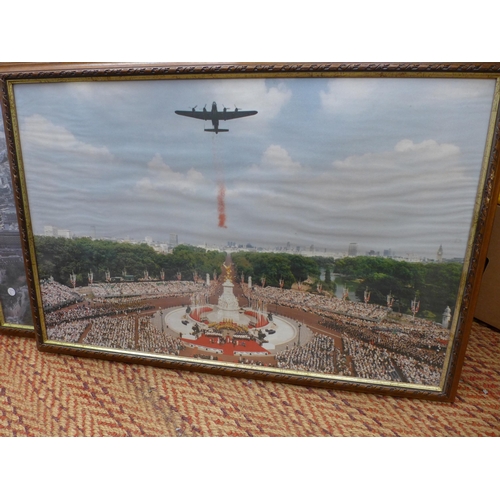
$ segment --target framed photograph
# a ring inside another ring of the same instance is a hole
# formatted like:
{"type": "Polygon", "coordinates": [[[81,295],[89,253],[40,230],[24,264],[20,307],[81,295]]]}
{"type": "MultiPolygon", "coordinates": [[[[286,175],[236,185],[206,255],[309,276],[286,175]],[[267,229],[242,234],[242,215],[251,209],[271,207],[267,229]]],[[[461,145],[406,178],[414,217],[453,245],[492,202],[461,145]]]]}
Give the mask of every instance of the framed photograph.
{"type": "Polygon", "coordinates": [[[7,138],[31,297],[35,305],[33,320],[40,349],[44,351],[340,389],[449,401],[455,397],[498,195],[499,97],[500,64],[276,64],[178,65],[65,65],[10,69],[1,75],[7,138]]]}
{"type": "Polygon", "coordinates": [[[13,193],[10,164],[7,152],[3,118],[0,122],[0,333],[11,333],[26,336],[34,336],[34,331],[22,249],[16,209],[13,193]]]}

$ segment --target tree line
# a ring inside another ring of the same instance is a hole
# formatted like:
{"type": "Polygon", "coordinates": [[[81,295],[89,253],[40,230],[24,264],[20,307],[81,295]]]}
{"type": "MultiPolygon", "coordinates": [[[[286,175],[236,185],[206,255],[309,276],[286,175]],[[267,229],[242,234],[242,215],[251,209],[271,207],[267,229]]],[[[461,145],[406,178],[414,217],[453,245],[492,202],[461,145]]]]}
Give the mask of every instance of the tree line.
{"type": "Polygon", "coordinates": [[[360,257],[337,259],[332,266],[334,272],[353,280],[358,280],[359,284],[355,291],[357,297],[363,301],[365,289],[370,291],[370,302],[386,306],[389,293],[394,299],[393,309],[400,312],[411,313],[411,301],[416,298],[419,303],[419,315],[435,320],[440,321],[442,313],[448,305],[453,311],[456,302],[462,271],[462,264],[454,262],[440,263],[413,263],[378,257],[360,257]]]}
{"type": "MultiPolygon", "coordinates": [[[[387,305],[387,295],[391,294],[394,298],[393,309],[404,313],[410,312],[411,301],[416,297],[420,304],[420,316],[439,320],[446,306],[454,307],[462,270],[462,263],[412,263],[377,257],[354,257],[335,260],[321,257],[306,257],[298,254],[251,252],[234,252],[232,258],[238,279],[243,272],[245,281],[251,275],[255,284],[260,285],[263,277],[267,286],[279,287],[281,279],[285,288],[291,288],[293,284],[311,278],[314,284],[309,291],[316,293],[316,283],[321,283],[323,291],[335,292],[334,273],[357,282],[356,295],[362,302],[365,290],[370,290],[370,303],[387,305]],[[322,281],[319,274],[322,268],[325,272],[322,281]]],[[[203,279],[207,272],[212,277],[214,271],[219,275],[226,257],[225,252],[211,251],[187,245],[179,245],[169,254],[158,253],[146,244],[123,243],[107,240],[93,240],[87,237],[70,239],[46,236],[35,236],[35,243],[39,278],[44,279],[51,277],[63,284],[70,285],[70,275],[75,273],[78,286],[87,285],[89,272],[93,273],[95,282],[103,282],[107,271],[114,277],[120,277],[125,273],[142,279],[145,270],[151,279],[159,279],[163,270],[166,280],[175,280],[180,272],[182,280],[192,280],[195,272],[203,279]]]]}
{"type": "MultiPolygon", "coordinates": [[[[95,281],[104,281],[105,275],[109,270],[111,277],[121,277],[124,273],[141,279],[146,270],[151,279],[159,279],[160,273],[164,272],[166,280],[175,280],[180,272],[182,279],[192,280],[195,272],[203,279],[208,272],[212,278],[214,270],[219,276],[227,253],[214,250],[206,251],[205,249],[186,245],[179,245],[169,254],[158,253],[145,243],[141,244],[122,243],[109,240],[96,240],[86,237],[69,239],[49,236],[35,236],[38,273],[41,279],[51,278],[66,285],[70,284],[70,274],[76,274],[77,285],[87,284],[89,271],[93,273],[95,281]]],[[[282,278],[286,288],[290,288],[293,283],[306,280],[311,275],[319,277],[319,266],[314,260],[300,255],[248,252],[238,252],[231,255],[238,279],[243,271],[246,280],[250,275],[258,285],[262,277],[266,277],[266,286],[278,286],[282,278]]]]}

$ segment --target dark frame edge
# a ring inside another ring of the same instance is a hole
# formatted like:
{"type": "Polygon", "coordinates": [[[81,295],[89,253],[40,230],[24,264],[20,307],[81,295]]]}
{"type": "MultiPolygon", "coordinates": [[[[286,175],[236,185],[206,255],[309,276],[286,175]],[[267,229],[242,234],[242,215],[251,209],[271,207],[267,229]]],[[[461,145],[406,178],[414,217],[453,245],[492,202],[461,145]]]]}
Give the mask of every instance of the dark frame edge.
{"type": "Polygon", "coordinates": [[[475,239],[466,286],[462,300],[462,306],[466,311],[463,324],[459,329],[461,336],[454,344],[455,354],[451,359],[444,390],[449,394],[450,402],[455,399],[457,392],[471,330],[480,287],[486,261],[500,190],[500,106],[494,121],[494,128],[486,177],[482,192],[482,202],[481,211],[478,215],[475,239]]]}
{"type": "MultiPolygon", "coordinates": [[[[19,233],[24,265],[30,300],[30,306],[32,314],[34,305],[31,291],[33,287],[29,285],[27,248],[25,244],[25,240],[27,233],[22,227],[22,220],[20,207],[21,205],[21,198],[18,190],[19,184],[16,180],[15,175],[14,160],[18,159],[14,156],[15,148],[10,148],[10,143],[12,136],[12,121],[9,108],[6,101],[7,97],[6,81],[0,73],[0,102],[3,120],[8,158],[10,167],[13,194],[16,207],[16,212],[19,228],[19,233]]],[[[23,325],[15,326],[11,324],[0,323],[0,334],[5,334],[31,338],[36,338],[36,327],[31,327],[28,325],[23,325]]]]}

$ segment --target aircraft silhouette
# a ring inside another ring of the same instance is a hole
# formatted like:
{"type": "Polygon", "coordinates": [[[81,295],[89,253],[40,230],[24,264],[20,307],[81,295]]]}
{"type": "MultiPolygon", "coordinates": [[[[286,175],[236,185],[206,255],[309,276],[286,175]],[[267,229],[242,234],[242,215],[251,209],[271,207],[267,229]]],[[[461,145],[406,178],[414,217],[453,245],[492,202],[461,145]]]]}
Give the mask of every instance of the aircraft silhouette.
{"type": "Polygon", "coordinates": [[[213,132],[217,134],[220,132],[228,132],[230,129],[223,129],[219,128],[219,124],[220,120],[228,120],[250,116],[257,114],[257,111],[242,111],[237,108],[233,111],[229,111],[225,106],[222,111],[218,111],[216,102],[214,101],[210,111],[206,109],[206,104],[202,111],[196,111],[196,106],[190,111],[175,110],[175,113],[182,116],[205,120],[211,120],[213,128],[209,129],[203,129],[207,132],[213,132]]]}

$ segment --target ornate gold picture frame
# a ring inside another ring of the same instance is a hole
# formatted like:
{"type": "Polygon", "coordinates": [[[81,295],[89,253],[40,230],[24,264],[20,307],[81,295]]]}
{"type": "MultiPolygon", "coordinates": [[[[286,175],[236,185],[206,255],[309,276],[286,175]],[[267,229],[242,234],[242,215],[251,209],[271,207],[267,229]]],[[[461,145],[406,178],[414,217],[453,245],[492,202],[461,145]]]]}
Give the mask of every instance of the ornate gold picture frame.
{"type": "Polygon", "coordinates": [[[279,64],[178,65],[75,64],[5,69],[1,77],[7,141],[25,255],[37,340],[43,351],[327,387],[447,401],[455,397],[498,193],[499,97],[499,64],[279,64]]]}

